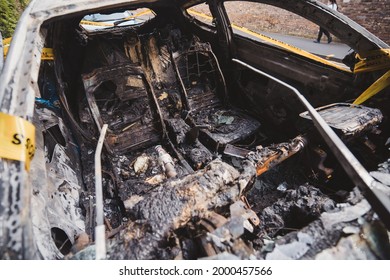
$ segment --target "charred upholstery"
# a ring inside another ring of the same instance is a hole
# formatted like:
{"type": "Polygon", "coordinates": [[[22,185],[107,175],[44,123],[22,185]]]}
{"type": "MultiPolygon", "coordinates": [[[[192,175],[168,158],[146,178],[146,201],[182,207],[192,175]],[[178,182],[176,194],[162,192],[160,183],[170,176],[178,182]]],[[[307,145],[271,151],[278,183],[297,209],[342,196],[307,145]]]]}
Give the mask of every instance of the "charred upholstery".
{"type": "MultiPolygon", "coordinates": [[[[165,137],[165,122],[172,118],[182,118],[188,123],[193,133],[197,134],[196,129],[200,132],[200,140],[213,151],[228,144],[243,140],[255,133],[260,125],[257,121],[241,110],[228,105],[228,95],[222,71],[219,66],[218,61],[209,44],[200,42],[198,38],[184,36],[178,28],[169,30],[157,30],[150,34],[141,35],[131,34],[123,42],[122,49],[114,48],[110,51],[110,43],[104,40],[90,46],[102,51],[87,51],[95,57],[86,57],[86,61],[99,61],[103,66],[97,67],[82,76],[88,107],[81,108],[80,115],[85,116],[91,114],[100,131],[103,123],[109,123],[109,135],[105,145],[113,152],[125,152],[152,145],[165,137]],[[96,53],[101,53],[102,57],[96,57],[96,53]]],[[[189,134],[186,142],[191,142],[189,134]]]]}
{"type": "MultiPolygon", "coordinates": [[[[158,243],[191,219],[212,208],[206,205],[207,199],[215,207],[222,207],[240,198],[242,192],[252,180],[255,174],[254,165],[240,173],[226,163],[217,161],[213,163],[218,151],[222,151],[227,144],[239,143],[249,138],[252,143],[261,124],[244,111],[230,105],[224,77],[217,58],[209,44],[190,34],[183,34],[180,28],[169,26],[144,33],[129,32],[124,36],[108,40],[100,36],[94,37],[85,47],[86,51],[82,64],[81,84],[78,99],[80,122],[83,130],[87,131],[96,138],[104,123],[108,123],[108,131],[105,142],[103,177],[106,197],[111,199],[105,204],[105,215],[111,228],[121,227],[121,219],[129,217],[134,221],[146,219],[153,231],[146,230],[136,243],[149,244],[150,252],[134,253],[126,258],[151,258],[158,250],[158,243]],[[153,239],[164,215],[168,219],[157,238],[153,239]],[[235,175],[228,183],[224,178],[230,169],[235,175]],[[213,191],[211,195],[206,185],[225,189],[213,191]],[[163,209],[177,209],[180,213],[169,213],[163,209]],[[164,147],[162,156],[160,148],[156,148],[161,142],[164,147]],[[182,210],[198,204],[192,211],[182,210]],[[199,186],[194,185],[190,182],[199,182],[199,186]],[[222,173],[220,183],[217,177],[222,173]],[[167,161],[171,169],[167,170],[167,161]]],[[[92,220],[94,215],[89,197],[94,196],[93,168],[88,163],[92,161],[91,146],[86,141],[81,150],[83,161],[83,175],[87,188],[82,201],[88,221],[92,220]]],[[[86,232],[92,234],[94,226],[87,221],[86,232]]],[[[131,235],[126,229],[123,234],[131,235]]],[[[133,248],[137,245],[125,245],[133,248]]]]}

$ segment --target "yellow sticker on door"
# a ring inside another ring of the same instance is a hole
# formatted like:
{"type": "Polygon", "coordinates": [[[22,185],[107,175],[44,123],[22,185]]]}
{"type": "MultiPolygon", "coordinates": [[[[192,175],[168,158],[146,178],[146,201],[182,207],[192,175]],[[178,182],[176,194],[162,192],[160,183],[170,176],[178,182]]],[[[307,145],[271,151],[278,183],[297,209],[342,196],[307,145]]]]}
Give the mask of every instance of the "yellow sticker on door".
{"type": "Polygon", "coordinates": [[[35,128],[33,124],[20,117],[10,115],[0,112],[0,158],[3,158],[25,162],[25,166],[26,170],[30,170],[30,162],[34,156],[35,152],[35,128]]]}

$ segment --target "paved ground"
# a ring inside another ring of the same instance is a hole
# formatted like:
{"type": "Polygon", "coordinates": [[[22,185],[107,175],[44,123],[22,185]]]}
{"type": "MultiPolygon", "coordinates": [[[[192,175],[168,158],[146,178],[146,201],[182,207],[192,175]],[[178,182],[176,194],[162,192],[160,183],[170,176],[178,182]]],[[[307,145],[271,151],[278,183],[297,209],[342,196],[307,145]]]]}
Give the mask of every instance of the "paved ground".
{"type": "Polygon", "coordinates": [[[291,45],[318,55],[324,57],[332,58],[336,60],[341,60],[351,51],[350,47],[342,43],[338,42],[331,42],[329,45],[326,40],[326,36],[323,37],[321,43],[314,43],[312,39],[294,36],[278,34],[266,32],[261,33],[270,37],[287,43],[291,45]]]}
{"type": "MultiPolygon", "coordinates": [[[[317,38],[318,29],[317,25],[301,17],[279,8],[263,4],[246,2],[226,2],[225,6],[228,16],[231,22],[238,26],[243,27],[287,43],[291,45],[323,57],[338,61],[345,57],[351,50],[348,46],[339,42],[335,39],[331,44],[327,44],[326,37],[324,34],[320,44],[312,42],[317,38]]],[[[210,15],[209,9],[207,5],[199,5],[190,9],[209,15],[210,15]]],[[[242,35],[248,36],[254,38],[251,35],[245,34],[240,31],[235,30],[242,35]]],[[[201,20],[202,18],[197,18],[201,20]]]]}

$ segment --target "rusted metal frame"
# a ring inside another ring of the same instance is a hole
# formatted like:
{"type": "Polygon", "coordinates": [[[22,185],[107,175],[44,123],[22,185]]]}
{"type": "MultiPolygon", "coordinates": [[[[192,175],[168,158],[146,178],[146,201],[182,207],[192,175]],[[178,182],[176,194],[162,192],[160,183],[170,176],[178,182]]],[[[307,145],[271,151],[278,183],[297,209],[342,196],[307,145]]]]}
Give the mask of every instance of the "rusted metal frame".
{"type": "MultiPolygon", "coordinates": [[[[98,127],[98,130],[101,131],[103,124],[102,118],[101,118],[99,110],[94,96],[93,93],[99,85],[96,86],[87,90],[86,91],[86,96],[88,104],[95,122],[97,127],[98,127]]],[[[104,145],[109,153],[113,155],[113,151],[107,141],[104,141],[104,145]]]]}
{"type": "MultiPolygon", "coordinates": [[[[200,53],[207,55],[211,55],[212,59],[214,62],[216,66],[218,74],[219,74],[221,81],[223,85],[224,91],[224,96],[225,100],[223,101],[227,101],[228,97],[228,92],[225,79],[221,68],[218,60],[216,56],[210,47],[210,49],[203,49],[189,50],[185,52],[180,54],[177,58],[180,58],[181,56],[190,54],[195,53],[197,54],[200,53]]],[[[187,71],[187,76],[189,76],[188,72],[187,71]]],[[[187,64],[187,68],[188,70],[188,66],[187,64]]]]}
{"type": "Polygon", "coordinates": [[[100,84],[98,84],[93,87],[88,88],[85,93],[86,95],[87,101],[93,117],[96,124],[99,130],[100,131],[103,125],[103,123],[96,101],[94,94],[93,94],[100,84]]]}
{"type": "Polygon", "coordinates": [[[152,85],[150,83],[148,79],[143,75],[143,79],[149,90],[152,96],[152,99],[156,108],[160,121],[162,130],[163,132],[163,138],[167,137],[167,132],[166,127],[162,113],[156,96],[152,85]]]}
{"type": "Polygon", "coordinates": [[[367,171],[356,158],[332,129],[325,121],[316,110],[297,89],[273,76],[237,59],[232,59],[232,61],[270,79],[290,89],[306,108],[311,116],[316,128],[323,138],[350,178],[359,188],[374,210],[388,229],[390,229],[390,198],[379,189],[387,187],[373,179],[367,171]]]}
{"type": "Polygon", "coordinates": [[[212,50],[209,51],[209,52],[212,56],[214,58],[214,62],[216,63],[217,68],[220,75],[221,80],[223,84],[224,90],[224,98],[225,98],[224,102],[226,103],[228,99],[228,92],[227,88],[226,81],[221,68],[218,60],[216,56],[212,50]]]}
{"type": "MultiPolygon", "coordinates": [[[[90,73],[83,76],[83,81],[85,89],[85,92],[88,104],[95,122],[100,132],[103,125],[103,121],[101,117],[100,112],[95,99],[94,93],[99,86],[100,86],[102,81],[107,80],[113,79],[117,76],[117,72],[121,71],[122,74],[125,70],[125,74],[129,74],[142,75],[142,72],[139,66],[134,66],[127,63],[124,64],[120,64],[105,70],[100,69],[96,69],[90,73]]],[[[113,154],[113,150],[107,142],[108,141],[104,141],[104,144],[109,153],[113,154]]]]}
{"type": "Polygon", "coordinates": [[[122,63],[113,66],[98,68],[94,69],[91,73],[85,74],[83,75],[83,79],[85,90],[90,90],[90,88],[94,88],[98,87],[101,83],[103,81],[114,79],[118,77],[118,72],[120,72],[121,76],[128,75],[143,75],[141,67],[127,63],[122,63]]]}
{"type": "MultiPolygon", "coordinates": [[[[144,74],[141,67],[137,65],[132,65],[128,63],[124,63],[112,67],[104,72],[100,69],[95,69],[92,73],[83,76],[83,79],[86,92],[89,95],[97,89],[100,85],[99,81],[108,80],[113,79],[117,77],[116,72],[120,70],[122,74],[125,70],[125,74],[138,75],[142,77],[144,84],[146,84],[152,95],[152,98],[157,110],[160,120],[163,131],[166,130],[161,111],[156,97],[152,86],[144,74]]],[[[93,101],[97,113],[96,116],[95,121],[98,125],[102,126],[102,122],[96,103],[93,96],[89,97],[93,97],[94,103],[93,101]]],[[[148,92],[148,90],[145,91],[148,92]]]]}
{"type": "Polygon", "coordinates": [[[180,74],[176,61],[174,57],[170,46],[168,46],[168,48],[171,58],[172,63],[176,76],[179,81],[180,86],[182,95],[181,96],[184,101],[185,107],[188,112],[191,111],[191,108],[189,103],[188,94],[183,81],[180,75],[180,74]]]}
{"type": "MultiPolygon", "coordinates": [[[[110,136],[106,141],[109,145],[113,145],[117,144],[112,150],[114,153],[119,153],[132,149],[137,146],[145,144],[153,140],[153,137],[144,138],[140,141],[133,143],[130,145],[128,145],[126,140],[130,137],[134,136],[133,135],[133,132],[136,133],[140,131],[135,132],[130,131],[126,131],[118,135],[112,134],[110,136]],[[118,142],[120,146],[121,147],[118,147],[118,142]]],[[[142,127],[146,130],[155,125],[152,122],[142,127]]]]}
{"type": "Polygon", "coordinates": [[[255,226],[259,226],[261,221],[260,220],[260,219],[256,213],[256,212],[252,210],[252,208],[249,203],[246,197],[247,196],[242,195],[240,199],[244,204],[245,205],[244,207],[246,211],[249,215],[249,221],[255,226]]]}
{"type": "MultiPolygon", "coordinates": [[[[224,90],[224,102],[227,102],[228,97],[227,96],[227,89],[225,79],[217,58],[210,48],[209,50],[205,49],[196,48],[196,45],[195,47],[196,49],[189,50],[180,54],[179,55],[176,59],[179,59],[181,56],[190,54],[194,53],[197,55],[200,53],[207,55],[211,55],[217,67],[220,78],[223,84],[224,90]]],[[[190,117],[190,108],[188,96],[185,86],[180,74],[176,61],[172,56],[172,62],[174,66],[177,78],[179,79],[182,89],[185,94],[185,100],[188,105],[187,107],[188,113],[184,118],[186,120],[190,123],[192,127],[197,127],[197,125],[194,120],[190,117]]],[[[188,69],[189,68],[188,63],[188,59],[186,59],[187,76],[189,76],[188,69]]],[[[192,174],[193,170],[189,165],[186,161],[188,168],[189,166],[192,174]]],[[[198,68],[198,72],[200,71],[198,68]]]]}
{"type": "MultiPolygon", "coordinates": [[[[179,160],[181,164],[190,174],[195,172],[184,158],[181,153],[177,150],[175,146],[170,139],[167,131],[164,119],[162,115],[161,109],[152,86],[146,77],[145,76],[145,81],[147,85],[151,92],[153,100],[157,109],[158,113],[161,123],[163,131],[163,137],[167,140],[170,147],[175,154],[176,156],[179,160]]],[[[189,110],[189,103],[187,93],[183,82],[180,76],[178,68],[174,58],[173,59],[173,54],[170,47],[168,46],[167,46],[170,57],[175,70],[175,73],[180,82],[182,91],[186,104],[186,109],[189,110]]]]}

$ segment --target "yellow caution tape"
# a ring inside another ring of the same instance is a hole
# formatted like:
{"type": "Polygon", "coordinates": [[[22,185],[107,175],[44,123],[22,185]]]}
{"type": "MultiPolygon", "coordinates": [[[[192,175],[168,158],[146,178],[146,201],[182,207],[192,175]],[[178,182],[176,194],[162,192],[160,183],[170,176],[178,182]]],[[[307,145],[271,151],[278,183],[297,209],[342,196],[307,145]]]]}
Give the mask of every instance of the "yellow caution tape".
{"type": "Polygon", "coordinates": [[[115,25],[112,23],[100,22],[96,22],[90,21],[82,20],[81,19],[80,24],[84,25],[101,26],[112,27],[115,25]]]}
{"type": "Polygon", "coordinates": [[[131,16],[125,18],[124,20],[128,20],[136,18],[141,16],[144,15],[151,13],[155,14],[154,13],[152,10],[148,9],[146,10],[131,16]]]}
{"type": "Polygon", "coordinates": [[[4,39],[3,40],[3,45],[9,45],[12,39],[12,37],[4,39]]]}
{"type": "Polygon", "coordinates": [[[3,49],[3,57],[5,58],[7,56],[9,48],[9,46],[4,46],[3,49]]]}
{"type": "MultiPolygon", "coordinates": [[[[359,60],[356,64],[354,68],[354,73],[368,72],[385,69],[390,69],[390,49],[381,49],[358,54],[355,57],[359,60]]],[[[360,104],[364,102],[384,89],[390,85],[390,70],[389,70],[362,93],[352,104],[360,104]]]]}
{"type": "Polygon", "coordinates": [[[51,48],[43,48],[41,56],[42,61],[43,60],[54,60],[54,56],[53,49],[51,48]]]}
{"type": "MultiPolygon", "coordinates": [[[[41,56],[42,61],[43,60],[54,60],[54,56],[53,49],[51,48],[43,48],[41,56]]],[[[10,43],[12,38],[7,38],[3,40],[3,53],[4,59],[7,55],[9,50],[10,43]]]]}
{"type": "Polygon", "coordinates": [[[364,72],[368,72],[377,70],[386,69],[390,68],[390,49],[378,49],[380,50],[376,50],[357,54],[356,57],[359,61],[355,64],[354,71],[354,73],[364,72]]]}
{"type": "Polygon", "coordinates": [[[12,37],[4,39],[3,40],[3,57],[5,58],[8,52],[9,46],[12,39],[12,37]]]}
{"type": "Polygon", "coordinates": [[[34,156],[35,152],[35,128],[33,124],[20,117],[10,115],[0,112],[0,157],[3,158],[25,162],[25,166],[26,170],[30,170],[30,162],[34,156]]]}
{"type": "MultiPolygon", "coordinates": [[[[54,56],[53,49],[51,48],[43,48],[41,56],[41,60],[54,60],[54,56]]],[[[3,52],[4,58],[5,58],[8,53],[9,47],[10,46],[8,46],[4,48],[4,54],[3,52]]]]}
{"type": "Polygon", "coordinates": [[[197,15],[206,19],[210,20],[211,23],[213,21],[213,17],[207,15],[203,13],[201,13],[191,9],[187,9],[187,12],[193,15],[197,15]]]}
{"type": "Polygon", "coordinates": [[[361,94],[353,103],[354,104],[358,105],[362,103],[376,94],[385,88],[390,85],[390,70],[389,70],[361,94]]]}
{"type": "MultiPolygon", "coordinates": [[[[279,47],[283,48],[283,49],[299,55],[321,63],[338,69],[347,72],[351,72],[349,68],[345,67],[322,58],[309,52],[303,50],[294,46],[288,44],[284,42],[256,32],[248,29],[244,27],[239,26],[235,24],[231,24],[231,27],[242,32],[272,44],[279,47]]],[[[208,20],[213,20],[213,18],[209,16],[199,12],[190,9],[186,10],[191,14],[200,16],[208,20]]]]}

